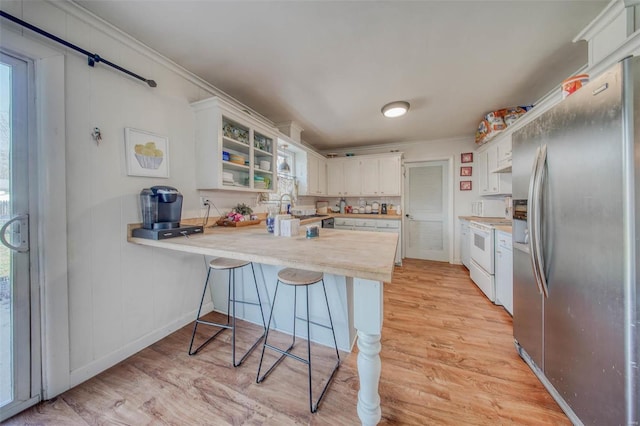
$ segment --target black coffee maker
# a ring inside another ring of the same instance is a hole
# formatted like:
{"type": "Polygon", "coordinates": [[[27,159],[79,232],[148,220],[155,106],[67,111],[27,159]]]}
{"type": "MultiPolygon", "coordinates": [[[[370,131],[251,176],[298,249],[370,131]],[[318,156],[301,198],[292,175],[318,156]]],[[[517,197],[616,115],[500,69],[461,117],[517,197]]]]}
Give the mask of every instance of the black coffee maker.
{"type": "Polygon", "coordinates": [[[140,204],[143,222],[141,228],[133,229],[132,236],[137,237],[157,240],[181,236],[185,236],[198,233],[203,233],[203,225],[194,225],[180,226],[183,197],[176,188],[168,186],[154,186],[152,187],[143,189],[140,193],[140,204]]]}
{"type": "Polygon", "coordinates": [[[143,189],[140,194],[140,199],[144,229],[172,229],[180,227],[183,197],[176,188],[168,186],[155,186],[143,189]]]}

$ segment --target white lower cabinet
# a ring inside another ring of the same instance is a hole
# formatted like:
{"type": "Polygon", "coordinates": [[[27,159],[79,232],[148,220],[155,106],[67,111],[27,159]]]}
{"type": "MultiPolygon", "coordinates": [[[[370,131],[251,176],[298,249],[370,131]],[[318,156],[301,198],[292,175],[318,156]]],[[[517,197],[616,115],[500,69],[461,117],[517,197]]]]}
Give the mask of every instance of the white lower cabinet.
{"type": "Polygon", "coordinates": [[[495,273],[496,295],[495,303],[501,305],[513,316],[513,265],[512,242],[512,238],[511,234],[501,231],[497,231],[495,242],[495,273]]]}
{"type": "Polygon", "coordinates": [[[462,264],[468,269],[470,269],[470,253],[471,235],[469,227],[469,221],[461,219],[460,222],[460,255],[462,264]]]}
{"type": "Polygon", "coordinates": [[[401,224],[400,220],[390,219],[391,220],[379,219],[349,218],[335,218],[334,223],[334,229],[380,232],[390,232],[398,234],[398,242],[396,250],[395,262],[398,266],[402,264],[401,245],[401,224]]]}

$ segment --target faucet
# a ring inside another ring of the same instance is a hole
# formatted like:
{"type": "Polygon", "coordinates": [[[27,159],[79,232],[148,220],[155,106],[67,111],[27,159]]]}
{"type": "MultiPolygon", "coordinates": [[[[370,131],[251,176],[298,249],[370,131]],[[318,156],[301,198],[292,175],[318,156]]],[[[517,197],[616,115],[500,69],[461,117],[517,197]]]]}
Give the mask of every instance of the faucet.
{"type": "Polygon", "coordinates": [[[279,201],[279,206],[278,213],[281,213],[282,207],[282,202],[284,198],[285,197],[289,197],[289,198],[291,206],[292,208],[294,203],[293,200],[292,195],[288,193],[282,194],[279,201]]]}

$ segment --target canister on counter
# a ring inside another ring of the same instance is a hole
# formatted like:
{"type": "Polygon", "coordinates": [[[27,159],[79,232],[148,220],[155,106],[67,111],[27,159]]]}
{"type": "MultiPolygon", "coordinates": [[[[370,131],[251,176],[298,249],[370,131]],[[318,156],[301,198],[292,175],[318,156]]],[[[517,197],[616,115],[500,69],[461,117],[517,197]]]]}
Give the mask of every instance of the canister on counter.
{"type": "Polygon", "coordinates": [[[319,237],[319,227],[316,225],[309,225],[307,226],[306,227],[306,238],[315,238],[319,237]]]}

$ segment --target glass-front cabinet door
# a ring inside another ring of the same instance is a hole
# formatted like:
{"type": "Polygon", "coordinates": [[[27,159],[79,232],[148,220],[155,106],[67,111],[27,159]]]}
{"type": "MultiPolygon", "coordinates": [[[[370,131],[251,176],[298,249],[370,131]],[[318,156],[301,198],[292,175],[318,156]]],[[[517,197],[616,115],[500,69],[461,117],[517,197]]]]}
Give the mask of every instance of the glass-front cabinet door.
{"type": "Polygon", "coordinates": [[[274,192],[277,187],[275,144],[277,137],[277,130],[256,119],[245,111],[240,110],[216,97],[192,103],[196,116],[196,184],[198,189],[224,189],[240,191],[267,192],[274,192]]]}

